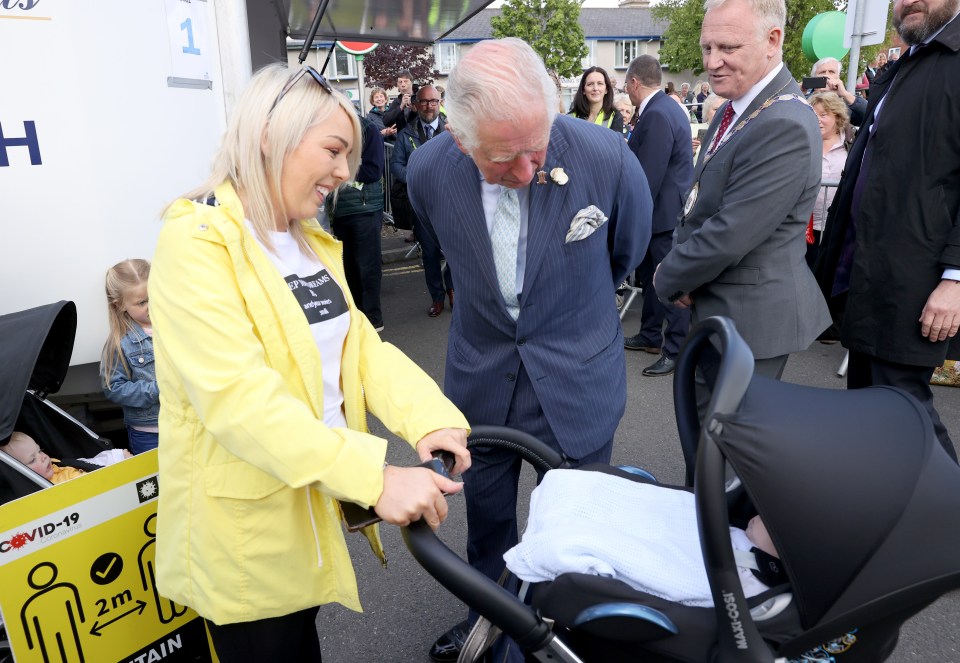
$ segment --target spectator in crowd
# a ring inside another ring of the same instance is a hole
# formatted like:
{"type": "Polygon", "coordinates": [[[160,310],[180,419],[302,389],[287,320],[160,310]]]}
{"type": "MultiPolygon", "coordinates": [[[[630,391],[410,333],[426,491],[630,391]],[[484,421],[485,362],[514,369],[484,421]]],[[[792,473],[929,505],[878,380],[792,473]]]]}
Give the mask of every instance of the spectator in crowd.
{"type": "Polygon", "coordinates": [[[887,61],[886,52],[880,51],[872,62],[866,67],[865,74],[869,82],[872,83],[875,77],[882,72],[886,65],[887,61]]]}
{"type": "Polygon", "coordinates": [[[709,122],[709,120],[705,120],[703,114],[703,104],[710,95],[710,85],[706,82],[702,82],[697,85],[698,92],[695,98],[697,104],[695,112],[698,123],[709,122]]]}
{"type": "Polygon", "coordinates": [[[837,195],[828,218],[816,274],[841,326],[841,341],[850,351],[847,388],[883,385],[900,387],[918,399],[930,415],[940,444],[955,461],[957,457],[950,435],[936,411],[929,382],[934,370],[948,358],[960,358],[960,341],[955,337],[960,326],[960,190],[960,108],[955,93],[960,86],[960,2],[956,0],[896,0],[893,9],[893,25],[910,50],[874,80],[866,119],[851,148],[837,195]]]}
{"type": "MultiPolygon", "coordinates": [[[[410,198],[419,220],[435,229],[457,279],[459,298],[450,326],[444,389],[473,424],[507,425],[530,433],[564,454],[574,464],[609,461],[614,433],[626,406],[626,372],[621,327],[613,293],[642,258],[650,236],[650,197],[642,169],[619,133],[557,113],[556,87],[535,52],[523,40],[511,39],[481,41],[468,52],[449,75],[447,105],[452,118],[450,131],[420,148],[411,156],[408,174],[410,198]]],[[[480,448],[473,455],[476,470],[464,475],[468,525],[467,554],[471,564],[496,581],[504,567],[503,554],[517,542],[516,503],[521,460],[510,451],[480,448]]],[[[433,660],[456,661],[469,623],[459,623],[439,639],[430,652],[433,660]]]]}
{"type": "MultiPolygon", "coordinates": [[[[829,323],[828,309],[804,260],[806,229],[819,188],[821,142],[816,117],[781,58],[786,11],[784,0],[707,0],[700,41],[704,65],[716,93],[728,99],[720,121],[711,123],[698,156],[694,184],[687,197],[671,250],[660,264],[653,280],[660,298],[674,305],[692,308],[692,324],[715,314],[730,317],[755,356],[755,373],[779,380],[790,353],[805,349],[829,323]],[[727,48],[730,43],[740,44],[736,49],[727,48]]],[[[707,365],[707,379],[716,368],[707,365]]]]}
{"type": "Polygon", "coordinates": [[[401,131],[408,123],[416,118],[416,110],[413,104],[413,85],[412,74],[407,70],[403,70],[397,77],[398,96],[394,99],[384,112],[383,121],[385,127],[394,127],[396,132],[401,131]]]}
{"type": "MultiPolygon", "coordinates": [[[[391,172],[395,181],[405,183],[409,191],[408,162],[413,153],[426,142],[445,130],[446,124],[444,117],[439,114],[440,97],[433,85],[426,85],[419,88],[415,103],[419,119],[409,122],[398,135],[391,163],[391,172]]],[[[432,302],[427,312],[430,317],[438,317],[444,309],[444,296],[448,298],[452,311],[454,300],[454,287],[449,263],[442,267],[443,254],[434,229],[424,224],[414,211],[413,217],[414,233],[420,244],[426,284],[432,302]]],[[[438,184],[445,180],[439,177],[434,184],[438,184]]]]}
{"type": "Polygon", "coordinates": [[[623,132],[627,137],[633,128],[633,117],[635,109],[628,94],[622,93],[618,93],[614,99],[614,104],[615,108],[621,115],[624,125],[623,132]]]}
{"type": "MultiPolygon", "coordinates": [[[[33,437],[19,431],[14,431],[7,441],[0,443],[0,451],[6,453],[55,485],[86,474],[85,470],[64,464],[57,465],[62,461],[50,457],[39,446],[33,437]]],[[[112,449],[100,453],[91,458],[76,459],[91,465],[108,466],[132,456],[128,450],[112,449]]]]}
{"type": "MultiPolygon", "coordinates": [[[[461,470],[469,466],[464,418],[423,371],[393,346],[383,342],[345,293],[339,245],[312,217],[328,192],[354,177],[360,162],[361,132],[353,104],[310,67],[291,74],[285,65],[270,65],[256,73],[237,102],[208,179],[166,209],[150,279],[151,313],[156,331],[157,373],[165,399],[161,411],[159,459],[161,484],[156,537],[157,588],[164,597],[190,607],[203,616],[219,661],[321,661],[317,624],[318,605],[335,602],[359,611],[358,591],[343,531],[338,499],[370,507],[386,522],[404,525],[419,519],[436,528],[448,512],[443,493],[457,492],[460,485],[424,468],[386,465],[386,440],[367,432],[368,412],[413,446],[422,461],[440,448],[454,452],[461,470]]],[[[368,529],[374,549],[383,555],[376,532],[368,529]]]]}
{"type": "Polygon", "coordinates": [[[439,111],[442,116],[446,117],[446,112],[444,104],[445,98],[445,90],[444,86],[440,85],[436,85],[435,88],[440,96],[440,104],[439,111]]]}
{"type": "Polygon", "coordinates": [[[378,130],[383,139],[392,138],[397,132],[395,125],[389,126],[385,126],[384,121],[384,115],[387,103],[387,95],[384,89],[379,87],[375,87],[371,91],[369,100],[371,107],[366,117],[371,121],[378,130]]]}
{"type": "Polygon", "coordinates": [[[679,95],[688,109],[691,110],[696,102],[696,95],[690,88],[689,83],[681,83],[681,90],[679,95]]]}
{"type": "Polygon", "coordinates": [[[703,106],[703,122],[709,124],[712,120],[717,110],[726,100],[726,99],[712,92],[705,100],[703,106]]]}
{"type": "Polygon", "coordinates": [[[623,130],[623,120],[621,115],[614,107],[614,94],[613,87],[605,70],[599,67],[589,67],[583,74],[573,101],[573,110],[568,114],[611,129],[622,134],[623,130]]]}
{"type": "MultiPolygon", "coordinates": [[[[808,100],[817,115],[822,139],[822,169],[821,178],[823,183],[839,181],[847,155],[846,142],[849,125],[848,105],[834,92],[819,92],[811,96],[808,100]]],[[[808,243],[806,257],[808,265],[813,269],[819,250],[821,237],[826,217],[826,212],[833,200],[837,188],[821,186],[813,211],[812,220],[812,243],[808,243]]]]}
{"type": "Polygon", "coordinates": [[[361,162],[354,180],[340,187],[328,197],[327,208],[330,214],[333,233],[343,244],[343,263],[347,284],[356,305],[366,316],[377,332],[384,329],[380,298],[382,274],[381,235],[384,200],[382,180],[384,173],[384,142],[374,123],[361,117],[362,144],[361,162]]]}
{"type": "Polygon", "coordinates": [[[683,196],[692,184],[693,168],[690,151],[691,138],[689,118],[661,91],[662,71],[659,61],[651,55],[641,55],[630,63],[626,76],[626,89],[638,111],[638,119],[628,144],[642,166],[653,202],[652,235],[645,257],[636,271],[636,282],[644,289],[640,332],[624,340],[625,348],[660,355],[656,362],[642,370],[645,376],[664,376],[674,373],[677,354],[689,328],[690,310],[666,305],[659,301],[652,280],[653,272],[671,248],[673,233],[682,210],[683,196]]]}
{"type": "Polygon", "coordinates": [[[842,73],[842,66],[836,58],[826,56],[813,65],[811,77],[822,77],[827,79],[825,88],[815,89],[808,91],[808,95],[823,90],[835,92],[847,104],[851,125],[860,126],[864,121],[867,103],[865,98],[857,96],[852,92],[846,89],[840,77],[842,73]]]}

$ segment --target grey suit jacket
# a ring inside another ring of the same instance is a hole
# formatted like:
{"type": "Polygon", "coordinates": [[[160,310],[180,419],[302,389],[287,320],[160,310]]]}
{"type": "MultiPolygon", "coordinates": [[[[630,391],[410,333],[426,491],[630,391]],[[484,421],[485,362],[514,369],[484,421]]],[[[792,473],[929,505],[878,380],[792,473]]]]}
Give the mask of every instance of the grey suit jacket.
{"type": "Polygon", "coordinates": [[[626,399],[626,373],[622,332],[614,296],[617,285],[642,261],[650,238],[652,204],[644,173],[620,134],[582,120],[559,115],[553,124],[543,171],[562,167],[570,179],[564,186],[550,181],[530,183],[526,261],[518,321],[512,319],[500,294],[491,244],[481,200],[481,175],[472,159],[461,152],[446,131],[411,154],[407,174],[409,197],[419,220],[435,230],[456,282],[456,305],[452,314],[443,392],[459,407],[471,424],[505,424],[521,363],[526,371],[548,423],[564,453],[579,459],[610,443],[623,413],[626,399]],[[587,238],[567,243],[566,234],[577,212],[593,204],[610,219],[587,238]]]}
{"type": "MultiPolygon", "coordinates": [[[[804,101],[789,100],[773,103],[720,146],[711,159],[705,160],[707,149],[702,149],[694,174],[696,200],[675,230],[673,248],[660,265],[656,278],[656,290],[667,304],[688,293],[693,301],[692,323],[715,314],[730,317],[758,359],[775,357],[806,348],[831,321],[826,304],[805,261],[805,232],[821,182],[822,143],[815,114],[804,101]]],[[[770,97],[801,92],[785,66],[727,131],[733,131],[770,97]]],[[[710,146],[723,113],[719,109],[702,143],[710,146]]]]}

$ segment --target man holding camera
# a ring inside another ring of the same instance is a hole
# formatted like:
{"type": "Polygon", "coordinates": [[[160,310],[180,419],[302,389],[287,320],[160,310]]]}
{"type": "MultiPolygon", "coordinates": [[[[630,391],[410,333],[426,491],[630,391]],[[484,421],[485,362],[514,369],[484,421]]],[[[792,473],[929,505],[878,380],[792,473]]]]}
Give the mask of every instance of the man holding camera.
{"type": "Polygon", "coordinates": [[[394,99],[384,112],[383,117],[384,127],[394,126],[399,133],[410,121],[416,118],[416,109],[412,103],[417,91],[412,82],[412,75],[408,69],[398,73],[397,82],[398,96],[394,99]]]}
{"type": "Polygon", "coordinates": [[[858,127],[863,123],[866,113],[867,102],[865,98],[859,97],[847,90],[840,78],[842,67],[839,61],[832,57],[825,57],[816,62],[811,71],[811,77],[803,79],[803,87],[808,91],[808,95],[823,90],[835,92],[848,106],[851,124],[858,127]]]}

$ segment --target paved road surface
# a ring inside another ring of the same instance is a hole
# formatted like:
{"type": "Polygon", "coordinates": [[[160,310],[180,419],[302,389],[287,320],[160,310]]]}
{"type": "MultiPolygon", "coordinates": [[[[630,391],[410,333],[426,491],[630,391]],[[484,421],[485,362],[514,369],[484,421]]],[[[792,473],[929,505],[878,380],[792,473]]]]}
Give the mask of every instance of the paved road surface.
{"type": "MultiPolygon", "coordinates": [[[[365,612],[359,615],[337,605],[322,607],[318,624],[325,663],[418,663],[430,660],[425,654],[435,637],[466,614],[463,605],[423,571],[405,549],[396,527],[382,528],[390,563],[388,569],[381,569],[359,536],[349,536],[365,612]]],[[[682,462],[672,408],[672,377],[648,378],[641,376],[642,368],[656,359],[651,355],[628,352],[628,409],[616,436],[613,462],[638,464],[652,471],[664,483],[683,483],[682,462]]],[[[429,304],[422,273],[410,262],[388,265],[383,282],[384,338],[400,347],[439,382],[442,378],[450,315],[448,310],[437,320],[425,315],[429,304]]],[[[905,626],[893,662],[960,662],[960,594],[954,593],[930,607],[905,626]]],[[[842,347],[815,343],[811,349],[790,359],[783,379],[788,382],[842,389],[843,381],[834,375],[843,355],[842,347]]],[[[441,529],[441,536],[458,554],[465,555],[465,521],[463,497],[451,497],[450,517],[441,529]]],[[[935,387],[935,396],[941,416],[955,438],[960,437],[960,389],[935,387]]],[[[389,459],[394,464],[414,464],[415,456],[406,444],[392,444],[389,459]]],[[[624,321],[628,336],[636,332],[639,325],[639,304],[635,304],[624,321]]],[[[523,477],[526,488],[521,490],[525,500],[534,485],[529,471],[523,477]]],[[[378,422],[370,421],[376,431],[385,434],[378,422]]]]}

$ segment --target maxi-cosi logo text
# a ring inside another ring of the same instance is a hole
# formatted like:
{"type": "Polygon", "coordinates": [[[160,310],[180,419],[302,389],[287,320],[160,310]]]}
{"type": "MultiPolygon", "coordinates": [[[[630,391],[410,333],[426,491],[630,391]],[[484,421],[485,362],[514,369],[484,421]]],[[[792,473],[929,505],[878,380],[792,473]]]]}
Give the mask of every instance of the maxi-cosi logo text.
{"type": "Polygon", "coordinates": [[[35,542],[45,541],[58,538],[70,531],[74,531],[80,527],[80,513],[74,512],[65,516],[62,520],[55,522],[48,522],[37,525],[28,530],[24,529],[16,532],[8,539],[0,542],[0,555],[20,550],[35,542]]]}

